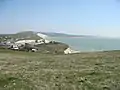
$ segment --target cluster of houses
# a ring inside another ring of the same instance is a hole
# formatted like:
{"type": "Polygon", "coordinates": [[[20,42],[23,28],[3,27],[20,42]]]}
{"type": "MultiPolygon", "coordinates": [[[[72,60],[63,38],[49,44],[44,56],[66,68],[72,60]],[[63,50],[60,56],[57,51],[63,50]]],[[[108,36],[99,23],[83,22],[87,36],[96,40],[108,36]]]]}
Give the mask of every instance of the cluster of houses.
{"type": "Polygon", "coordinates": [[[15,50],[24,50],[29,47],[29,49],[33,51],[37,51],[37,48],[33,46],[41,44],[47,44],[55,41],[50,41],[45,39],[35,40],[28,40],[30,39],[27,40],[23,38],[24,39],[18,39],[14,40],[12,39],[8,39],[6,35],[5,39],[4,37],[0,37],[1,38],[0,42],[0,46],[10,49],[15,50]]]}
{"type": "Polygon", "coordinates": [[[41,40],[19,40],[13,43],[11,43],[9,49],[16,50],[24,50],[36,52],[38,49],[39,48],[35,47],[35,45],[46,44],[50,43],[53,41],[49,41],[44,39],[39,39],[41,40]]]}

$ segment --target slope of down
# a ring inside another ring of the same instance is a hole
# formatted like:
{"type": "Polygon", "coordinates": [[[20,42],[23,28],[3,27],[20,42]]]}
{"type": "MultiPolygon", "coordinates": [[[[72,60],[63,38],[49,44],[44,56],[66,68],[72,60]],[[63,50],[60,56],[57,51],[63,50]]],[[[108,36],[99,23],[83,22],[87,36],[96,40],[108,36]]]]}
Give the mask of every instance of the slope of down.
{"type": "Polygon", "coordinates": [[[13,52],[3,50],[5,51],[0,51],[0,89],[3,90],[120,90],[120,77],[119,79],[120,73],[120,64],[119,66],[120,60],[120,51],[106,52],[89,53],[85,53],[69,55],[57,55],[34,53],[19,52],[17,51],[13,52]]]}

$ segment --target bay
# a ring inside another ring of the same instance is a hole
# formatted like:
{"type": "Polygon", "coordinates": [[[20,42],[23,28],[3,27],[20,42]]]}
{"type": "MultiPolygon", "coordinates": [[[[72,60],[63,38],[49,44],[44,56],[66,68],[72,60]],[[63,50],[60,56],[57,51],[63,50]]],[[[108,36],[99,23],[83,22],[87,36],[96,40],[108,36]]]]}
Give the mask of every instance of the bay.
{"type": "Polygon", "coordinates": [[[88,37],[51,37],[51,39],[57,41],[65,43],[69,45],[72,49],[81,51],[86,52],[86,51],[88,52],[91,51],[89,52],[94,51],[101,51],[116,50],[120,50],[120,39],[112,38],[102,38],[88,37]]]}

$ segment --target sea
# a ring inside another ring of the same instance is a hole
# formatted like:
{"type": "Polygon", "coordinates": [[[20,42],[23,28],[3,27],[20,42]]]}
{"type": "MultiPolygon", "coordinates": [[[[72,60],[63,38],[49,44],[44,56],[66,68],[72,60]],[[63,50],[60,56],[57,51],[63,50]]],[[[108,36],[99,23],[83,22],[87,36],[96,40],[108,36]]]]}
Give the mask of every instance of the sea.
{"type": "Polygon", "coordinates": [[[51,37],[51,39],[57,41],[62,42],[67,44],[74,50],[76,50],[84,52],[103,51],[119,50],[120,50],[120,38],[107,38],[93,37],[51,37]]]}

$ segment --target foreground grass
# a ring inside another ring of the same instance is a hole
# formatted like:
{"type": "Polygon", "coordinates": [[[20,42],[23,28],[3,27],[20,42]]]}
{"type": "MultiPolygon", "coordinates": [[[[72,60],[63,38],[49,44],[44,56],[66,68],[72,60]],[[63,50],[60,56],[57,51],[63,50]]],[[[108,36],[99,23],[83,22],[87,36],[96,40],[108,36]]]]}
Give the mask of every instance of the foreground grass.
{"type": "Polygon", "coordinates": [[[120,52],[118,51],[105,52],[91,53],[85,53],[69,55],[57,55],[43,54],[35,53],[21,52],[4,50],[0,50],[0,90],[120,90],[120,77],[119,79],[120,73],[120,52]]]}

